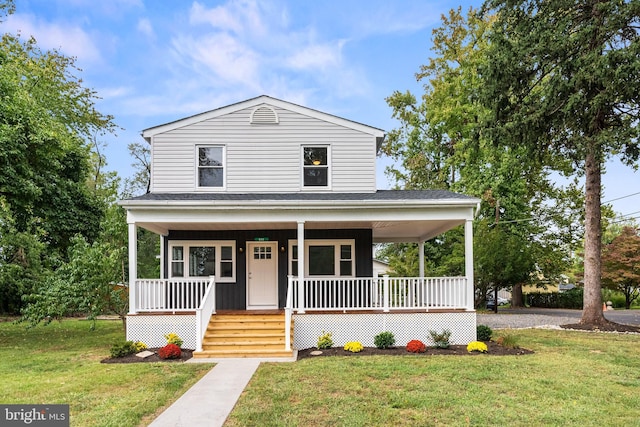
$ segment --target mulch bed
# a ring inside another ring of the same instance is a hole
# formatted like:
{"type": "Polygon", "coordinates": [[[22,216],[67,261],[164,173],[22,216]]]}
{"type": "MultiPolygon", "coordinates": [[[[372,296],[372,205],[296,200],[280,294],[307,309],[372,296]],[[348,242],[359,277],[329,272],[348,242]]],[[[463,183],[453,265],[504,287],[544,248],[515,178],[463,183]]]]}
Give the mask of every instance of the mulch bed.
{"type": "Polygon", "coordinates": [[[183,362],[192,358],[193,350],[186,349],[182,349],[181,354],[181,358],[171,359],[161,359],[157,353],[160,348],[151,348],[147,350],[155,353],[147,358],[142,358],[138,357],[134,354],[128,356],[117,358],[107,358],[102,360],[101,363],[138,363],[161,362],[183,362]]]}
{"type": "Polygon", "coordinates": [[[640,333],[640,327],[631,325],[622,324],[611,322],[606,322],[599,325],[586,325],[581,323],[561,325],[560,327],[566,329],[580,330],[584,331],[605,332],[632,333],[640,333]]]}
{"type": "Polygon", "coordinates": [[[427,347],[426,353],[411,353],[407,351],[405,347],[397,347],[386,349],[379,349],[375,347],[365,347],[362,352],[354,353],[345,350],[341,347],[335,347],[328,349],[320,350],[313,348],[298,351],[298,360],[309,358],[331,356],[343,356],[356,357],[377,355],[394,356],[412,356],[419,357],[439,355],[463,356],[473,356],[492,355],[496,356],[533,354],[534,352],[530,350],[521,348],[514,349],[504,347],[493,341],[484,342],[488,348],[488,353],[471,352],[467,352],[466,345],[451,345],[448,349],[443,349],[432,347],[427,347]],[[310,355],[316,351],[322,351],[322,355],[310,355]]]}

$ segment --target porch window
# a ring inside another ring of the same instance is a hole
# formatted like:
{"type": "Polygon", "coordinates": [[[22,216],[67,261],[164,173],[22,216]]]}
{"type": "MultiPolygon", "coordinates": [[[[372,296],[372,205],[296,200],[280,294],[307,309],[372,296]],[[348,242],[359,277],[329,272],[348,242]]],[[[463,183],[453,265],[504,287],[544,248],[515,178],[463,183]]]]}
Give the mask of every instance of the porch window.
{"type": "Polygon", "coordinates": [[[211,275],[215,275],[218,282],[235,282],[235,241],[225,241],[213,242],[209,241],[201,242],[193,241],[195,242],[172,242],[170,245],[170,253],[172,254],[170,275],[173,277],[206,277],[211,275]]]}
{"type": "MultiPolygon", "coordinates": [[[[305,270],[305,275],[312,277],[354,277],[353,257],[355,240],[305,240],[305,253],[306,257],[305,270]]],[[[289,274],[297,277],[298,271],[298,248],[296,239],[289,242],[290,250],[289,274]]]]}
{"type": "Polygon", "coordinates": [[[224,163],[225,151],[223,146],[198,146],[197,149],[197,185],[201,188],[224,188],[224,163]]]}
{"type": "Polygon", "coordinates": [[[329,187],[330,176],[329,153],[330,155],[329,146],[303,146],[302,150],[303,187],[329,187]]]}

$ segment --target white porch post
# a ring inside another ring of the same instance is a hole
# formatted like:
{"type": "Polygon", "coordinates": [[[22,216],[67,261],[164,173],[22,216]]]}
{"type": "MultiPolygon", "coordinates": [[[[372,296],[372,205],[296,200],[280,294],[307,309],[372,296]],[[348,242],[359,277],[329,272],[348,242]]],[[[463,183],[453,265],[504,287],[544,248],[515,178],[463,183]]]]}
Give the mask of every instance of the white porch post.
{"type": "Polygon", "coordinates": [[[135,222],[131,223],[128,223],[128,245],[129,267],[129,314],[136,314],[136,290],[137,268],[137,230],[135,222]]]}
{"type": "Polygon", "coordinates": [[[419,305],[419,300],[415,297],[420,293],[421,295],[423,287],[422,285],[425,275],[425,266],[424,247],[425,241],[420,239],[418,247],[418,251],[419,271],[418,280],[414,281],[410,284],[409,291],[409,298],[410,306],[419,305]]]}
{"type": "Polygon", "coordinates": [[[418,252],[419,258],[419,277],[421,278],[425,277],[425,273],[424,268],[425,267],[424,262],[425,261],[424,256],[424,247],[425,241],[421,240],[420,242],[419,240],[419,248],[418,252]]]}
{"type": "Polygon", "coordinates": [[[298,221],[297,233],[298,263],[298,308],[297,312],[303,314],[305,313],[304,298],[304,283],[305,261],[305,252],[304,229],[305,221],[298,221]]]}
{"type": "Polygon", "coordinates": [[[467,289],[466,290],[466,302],[467,310],[474,310],[474,281],[473,258],[473,233],[472,220],[466,220],[464,229],[465,251],[465,273],[467,289]]]}
{"type": "Polygon", "coordinates": [[[168,237],[164,235],[160,235],[160,276],[161,280],[166,278],[165,271],[165,247],[166,237],[168,237]]]}

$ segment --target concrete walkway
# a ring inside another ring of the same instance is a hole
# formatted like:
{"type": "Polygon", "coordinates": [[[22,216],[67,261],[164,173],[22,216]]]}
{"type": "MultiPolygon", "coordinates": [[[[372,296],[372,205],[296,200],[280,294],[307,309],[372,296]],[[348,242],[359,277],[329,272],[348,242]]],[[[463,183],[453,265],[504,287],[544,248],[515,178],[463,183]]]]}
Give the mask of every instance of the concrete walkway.
{"type": "Polygon", "coordinates": [[[150,427],[215,427],[222,426],[233,408],[242,392],[259,366],[263,362],[290,362],[295,361],[295,357],[290,359],[261,359],[239,358],[217,359],[190,359],[188,363],[217,363],[214,367],[199,381],[151,423],[150,427]]]}

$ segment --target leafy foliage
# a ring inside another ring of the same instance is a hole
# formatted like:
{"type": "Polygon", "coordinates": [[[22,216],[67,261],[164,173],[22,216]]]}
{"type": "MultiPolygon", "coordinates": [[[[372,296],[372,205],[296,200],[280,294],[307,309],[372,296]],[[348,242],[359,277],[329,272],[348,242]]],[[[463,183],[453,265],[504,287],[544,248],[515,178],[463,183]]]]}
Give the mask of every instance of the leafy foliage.
{"type": "Polygon", "coordinates": [[[623,293],[625,297],[625,308],[629,309],[631,305],[640,295],[640,236],[637,229],[630,227],[624,227],[619,235],[603,248],[602,259],[603,264],[602,279],[603,285],[610,289],[617,290],[623,293]]]}
{"type": "MultiPolygon", "coordinates": [[[[66,258],[74,235],[79,234],[92,243],[98,235],[100,222],[104,214],[105,205],[99,195],[88,185],[92,178],[92,144],[88,142],[100,134],[115,130],[112,117],[103,115],[95,109],[96,93],[82,86],[73,58],[66,57],[55,50],[42,52],[33,38],[25,41],[8,33],[0,36],[0,140],[0,162],[2,169],[0,176],[0,311],[17,314],[22,307],[22,296],[33,292],[36,285],[50,279],[46,272],[57,268],[66,258]]],[[[3,2],[0,6],[0,14],[12,13],[15,9],[13,2],[3,2]]]]}
{"type": "Polygon", "coordinates": [[[451,330],[446,329],[441,332],[434,331],[430,330],[429,333],[434,343],[435,347],[440,348],[447,348],[450,346],[450,342],[451,330]]]}
{"type": "Polygon", "coordinates": [[[582,309],[583,307],[583,289],[579,288],[575,288],[568,291],[560,293],[556,292],[531,292],[524,295],[528,305],[532,307],[553,308],[582,309]]]}
{"type": "Polygon", "coordinates": [[[116,205],[112,205],[107,212],[106,219],[103,223],[100,240],[91,244],[83,237],[79,235],[74,237],[69,252],[69,262],[62,265],[30,294],[25,297],[28,304],[23,310],[22,320],[34,326],[41,322],[47,323],[65,316],[78,313],[85,314],[94,321],[98,315],[116,313],[124,320],[128,309],[128,289],[122,285],[126,277],[126,223],[123,210],[116,205]]]}
{"type": "Polygon", "coordinates": [[[182,347],[183,341],[176,333],[169,333],[164,336],[167,341],[167,344],[174,344],[178,346],[178,347],[182,347]]]}
{"type": "Polygon", "coordinates": [[[584,292],[583,323],[598,324],[604,322],[601,300],[601,177],[603,164],[609,157],[616,156],[631,166],[640,156],[639,130],[640,108],[640,88],[629,79],[640,74],[640,35],[638,31],[640,20],[640,4],[636,1],[605,1],[591,0],[580,2],[561,0],[488,0],[484,7],[497,17],[491,29],[487,59],[479,69],[484,83],[479,96],[483,106],[488,109],[486,134],[498,150],[513,150],[542,166],[569,175],[576,174],[585,177],[584,292]]]}
{"type": "MultiPolygon", "coordinates": [[[[478,101],[486,83],[478,72],[483,66],[489,46],[489,35],[495,18],[471,9],[464,15],[460,7],[442,17],[442,25],[433,31],[433,55],[417,74],[418,80],[424,82],[424,93],[420,99],[410,93],[395,92],[386,100],[401,126],[390,132],[382,151],[393,158],[399,166],[390,168],[387,172],[401,188],[449,189],[478,197],[482,202],[475,229],[474,250],[477,260],[475,273],[481,290],[477,295],[485,295],[490,287],[506,288],[523,283],[534,283],[541,277],[550,280],[560,275],[567,266],[569,250],[577,243],[574,221],[579,219],[575,213],[581,205],[581,200],[571,184],[565,189],[554,189],[548,173],[540,163],[530,160],[524,148],[497,148],[483,129],[491,110],[478,101]],[[505,237],[509,242],[509,250],[503,250],[499,243],[505,237]],[[500,223],[500,227],[489,229],[491,223],[500,223]]],[[[431,275],[461,275],[464,270],[464,241],[462,229],[454,229],[425,244],[426,270],[431,275]]],[[[415,245],[395,244],[386,247],[379,253],[399,275],[415,275],[418,271],[418,255],[415,245]]]]}
{"type": "Polygon", "coordinates": [[[377,348],[382,349],[386,349],[391,347],[395,345],[395,337],[393,333],[389,331],[385,331],[378,334],[374,337],[374,343],[377,348]]]}
{"type": "Polygon", "coordinates": [[[318,337],[317,346],[318,349],[328,349],[332,347],[333,347],[334,343],[332,339],[332,334],[333,333],[329,332],[322,331],[322,334],[318,337]]]}
{"type": "Polygon", "coordinates": [[[476,329],[477,335],[477,340],[480,341],[490,341],[493,333],[492,329],[489,326],[480,324],[481,325],[477,325],[476,329]]]}
{"type": "Polygon", "coordinates": [[[118,358],[127,356],[138,352],[136,344],[132,341],[125,341],[123,342],[117,343],[112,346],[110,350],[110,356],[113,358],[118,358]]]}

